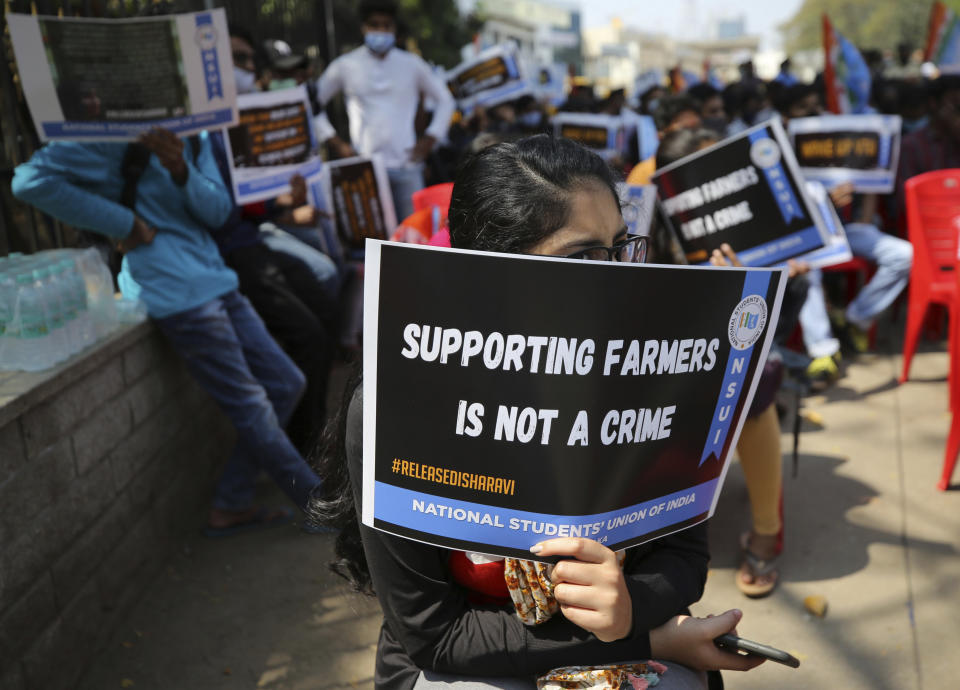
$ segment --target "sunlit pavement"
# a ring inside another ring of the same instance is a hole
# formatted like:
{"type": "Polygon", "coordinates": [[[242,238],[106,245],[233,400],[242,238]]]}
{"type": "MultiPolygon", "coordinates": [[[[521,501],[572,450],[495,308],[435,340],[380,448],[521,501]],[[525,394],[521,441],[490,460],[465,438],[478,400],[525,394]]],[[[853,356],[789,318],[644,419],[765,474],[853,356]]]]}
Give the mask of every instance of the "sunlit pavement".
{"type": "Polygon", "coordinates": [[[739,606],[744,612],[740,635],[785,649],[802,660],[798,671],[771,662],[747,674],[724,674],[727,688],[960,688],[955,664],[960,636],[960,491],[941,492],[937,488],[950,419],[947,409],[947,355],[943,352],[928,352],[915,356],[910,383],[896,386],[901,364],[900,356],[864,355],[846,369],[846,376],[824,395],[808,398],[804,407],[822,420],[822,430],[806,422],[801,439],[798,477],[792,478],[791,437],[783,434],[786,537],[781,586],[768,599],[748,601],[735,588],[734,573],[738,563],[737,534],[748,527],[747,494],[739,466],[732,467],[710,531],[714,562],[704,599],[694,608],[698,616],[739,606]],[[804,611],[804,598],[813,595],[825,596],[829,605],[825,618],[817,618],[804,611]]]}
{"type": "MultiPolygon", "coordinates": [[[[960,651],[960,492],[936,490],[948,426],[945,352],[935,351],[916,355],[912,382],[898,387],[899,355],[868,355],[847,366],[845,377],[824,395],[806,399],[805,408],[821,425],[805,423],[797,478],[792,477],[790,434],[784,434],[786,543],[780,587],[768,599],[749,601],[735,589],[734,573],[738,563],[737,534],[749,526],[746,492],[739,466],[732,466],[711,529],[713,561],[705,597],[694,609],[699,616],[739,606],[745,613],[739,634],[789,651],[803,661],[798,671],[769,663],[747,674],[724,673],[726,688],[957,688],[955,661],[960,651]],[[803,599],[818,594],[829,601],[825,618],[815,618],[804,610],[803,599]]],[[[83,678],[83,690],[125,687],[144,689],[270,688],[277,690],[371,686],[375,646],[380,617],[376,601],[350,592],[326,567],[332,552],[332,537],[305,535],[293,526],[217,541],[191,535],[83,678]]],[[[276,504],[283,500],[265,486],[265,499],[276,504]]]]}

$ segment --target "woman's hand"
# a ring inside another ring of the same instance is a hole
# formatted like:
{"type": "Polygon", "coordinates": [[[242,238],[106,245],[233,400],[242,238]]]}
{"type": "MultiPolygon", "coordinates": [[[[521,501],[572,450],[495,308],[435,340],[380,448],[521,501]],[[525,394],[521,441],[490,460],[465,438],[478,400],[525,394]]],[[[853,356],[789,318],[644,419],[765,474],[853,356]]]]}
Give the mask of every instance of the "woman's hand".
{"type": "Polygon", "coordinates": [[[729,670],[746,671],[756,667],[765,661],[763,657],[741,655],[719,649],[714,643],[715,638],[729,632],[736,634],[736,626],[743,614],[738,610],[730,610],[718,616],[711,616],[703,619],[682,615],[676,616],[660,626],[650,631],[651,656],[656,659],[676,662],[698,670],[729,670]]]}
{"type": "Polygon", "coordinates": [[[852,183],[846,182],[838,185],[834,187],[829,191],[829,195],[836,208],[841,209],[851,204],[853,200],[854,188],[852,183]]]}
{"type": "Polygon", "coordinates": [[[725,266],[742,267],[740,260],[729,244],[723,242],[719,249],[714,249],[709,260],[711,265],[716,266],[725,266]]]}
{"type": "Polygon", "coordinates": [[[565,617],[573,623],[592,633],[602,641],[609,642],[625,638],[632,630],[632,603],[616,553],[594,540],[585,538],[557,538],[544,541],[532,547],[531,551],[539,556],[560,556],[571,557],[576,560],[562,560],[554,567],[551,578],[555,586],[554,595],[565,617]]]}
{"type": "Polygon", "coordinates": [[[810,265],[804,261],[799,261],[791,259],[787,261],[788,273],[788,277],[793,278],[797,276],[807,274],[811,269],[810,265]]]}

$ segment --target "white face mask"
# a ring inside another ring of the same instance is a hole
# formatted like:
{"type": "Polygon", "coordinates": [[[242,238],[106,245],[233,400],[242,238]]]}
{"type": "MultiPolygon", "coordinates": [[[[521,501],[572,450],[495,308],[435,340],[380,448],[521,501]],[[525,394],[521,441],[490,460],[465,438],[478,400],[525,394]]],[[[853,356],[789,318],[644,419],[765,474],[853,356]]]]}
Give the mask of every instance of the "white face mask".
{"type": "Polygon", "coordinates": [[[364,35],[364,41],[366,46],[375,53],[381,55],[387,53],[395,44],[395,34],[391,32],[371,31],[367,31],[364,35]]]}
{"type": "Polygon", "coordinates": [[[234,67],[234,73],[236,89],[238,94],[252,93],[258,91],[256,80],[256,75],[252,72],[238,67],[234,67]]]}

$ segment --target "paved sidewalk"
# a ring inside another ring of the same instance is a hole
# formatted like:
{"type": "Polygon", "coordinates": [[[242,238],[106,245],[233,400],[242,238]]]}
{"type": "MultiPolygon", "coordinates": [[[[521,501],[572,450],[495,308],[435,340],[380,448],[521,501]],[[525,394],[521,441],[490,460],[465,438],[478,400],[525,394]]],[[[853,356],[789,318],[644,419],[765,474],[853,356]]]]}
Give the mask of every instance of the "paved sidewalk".
{"type": "MultiPolygon", "coordinates": [[[[739,466],[732,467],[711,530],[713,565],[705,597],[694,609],[700,615],[739,606],[745,613],[741,635],[788,650],[803,661],[799,671],[769,663],[748,674],[725,673],[726,688],[938,689],[960,687],[952,662],[960,652],[960,492],[936,490],[950,418],[946,411],[947,356],[939,351],[916,356],[913,382],[897,387],[900,356],[873,355],[860,358],[826,395],[806,399],[805,409],[822,417],[822,429],[809,423],[802,437],[799,476],[792,479],[788,453],[785,457],[786,548],[782,584],[771,598],[750,602],[734,589],[737,534],[749,525],[746,492],[739,466]],[[824,620],[804,613],[803,598],[812,594],[825,595],[830,605],[824,620]]],[[[374,600],[350,593],[326,567],[332,552],[332,537],[301,534],[294,526],[215,542],[191,536],[85,676],[82,690],[128,687],[140,690],[268,688],[278,690],[372,686],[371,677],[380,614],[374,600]]],[[[783,435],[783,448],[790,449],[790,435],[783,435]]],[[[279,495],[266,490],[271,501],[281,502],[279,495]]]]}

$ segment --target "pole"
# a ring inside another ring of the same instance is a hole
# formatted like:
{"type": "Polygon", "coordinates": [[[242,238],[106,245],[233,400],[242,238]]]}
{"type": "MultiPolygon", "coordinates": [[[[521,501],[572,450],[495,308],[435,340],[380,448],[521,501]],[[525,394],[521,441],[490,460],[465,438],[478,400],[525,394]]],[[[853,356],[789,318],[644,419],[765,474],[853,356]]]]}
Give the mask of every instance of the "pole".
{"type": "Polygon", "coordinates": [[[327,56],[328,64],[337,58],[337,53],[335,39],[334,13],[333,8],[334,0],[324,0],[325,23],[327,40],[327,56]]]}

